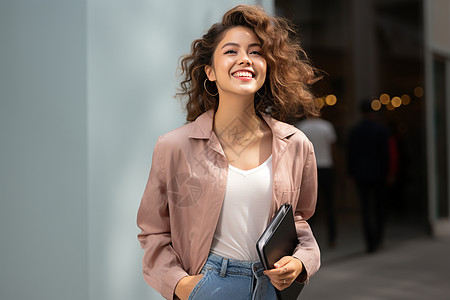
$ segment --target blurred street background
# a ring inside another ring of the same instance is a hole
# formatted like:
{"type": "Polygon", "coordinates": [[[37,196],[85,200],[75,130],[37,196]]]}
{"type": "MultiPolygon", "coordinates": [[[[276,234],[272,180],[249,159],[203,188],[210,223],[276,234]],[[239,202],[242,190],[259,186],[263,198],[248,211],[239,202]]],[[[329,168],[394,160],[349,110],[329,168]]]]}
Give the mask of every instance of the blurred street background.
{"type": "Polygon", "coordinates": [[[325,132],[332,159],[325,159],[322,168],[318,205],[311,224],[322,251],[323,266],[302,293],[301,299],[449,299],[450,175],[450,26],[450,0],[276,0],[220,1],[198,0],[0,0],[0,300],[104,300],[163,299],[143,282],[141,265],[142,253],[137,240],[136,214],[149,172],[152,152],[158,136],[185,123],[185,116],[179,101],[173,98],[180,81],[176,73],[179,56],[189,52],[192,41],[199,37],[229,9],[239,4],[259,4],[270,13],[290,18],[296,26],[301,45],[324,79],[313,85],[317,105],[322,111],[320,130],[300,120],[290,121],[308,134],[317,151],[324,148],[317,132],[325,132]],[[377,138],[366,132],[367,124],[378,130],[377,138]]]}
{"type": "Polygon", "coordinates": [[[446,238],[434,239],[427,237],[418,237],[401,241],[395,240],[389,241],[382,251],[369,255],[361,253],[354,253],[348,256],[329,260],[330,253],[324,252],[324,263],[320,271],[303,290],[300,299],[320,299],[373,300],[379,299],[390,300],[397,300],[448,299],[450,291],[448,283],[448,270],[450,270],[450,261],[447,256],[450,248],[450,239],[446,238]]]}

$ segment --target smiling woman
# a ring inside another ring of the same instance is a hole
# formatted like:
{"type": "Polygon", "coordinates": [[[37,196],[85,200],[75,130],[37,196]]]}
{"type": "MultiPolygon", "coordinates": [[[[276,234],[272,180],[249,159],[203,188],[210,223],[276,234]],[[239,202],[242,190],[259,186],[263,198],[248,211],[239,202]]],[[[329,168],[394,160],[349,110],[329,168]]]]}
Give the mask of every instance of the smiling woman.
{"type": "MultiPolygon", "coordinates": [[[[309,86],[319,79],[316,76],[316,70],[310,63],[305,52],[301,47],[299,42],[292,37],[294,32],[293,28],[288,20],[269,16],[261,9],[257,8],[248,9],[248,6],[239,6],[226,13],[223,17],[222,22],[214,24],[202,38],[194,41],[191,48],[191,54],[184,56],[181,63],[184,79],[181,83],[180,92],[176,95],[189,98],[186,104],[187,114],[187,121],[193,121],[203,112],[218,106],[218,99],[208,94],[204,89],[203,84],[207,77],[203,69],[207,65],[211,65],[218,44],[228,30],[239,25],[250,29],[256,37],[260,48],[258,52],[267,62],[267,73],[266,80],[260,91],[255,97],[255,105],[258,111],[269,114],[280,121],[285,121],[289,116],[317,115],[318,113],[313,101],[313,96],[309,91],[309,86]]],[[[214,94],[217,90],[212,83],[207,83],[208,90],[214,94]]]]}
{"type": "Polygon", "coordinates": [[[320,267],[320,251],[307,221],[315,211],[317,180],[315,157],[312,145],[303,133],[292,126],[282,122],[289,116],[317,115],[314,99],[307,87],[317,79],[300,46],[288,37],[291,29],[286,20],[270,17],[259,7],[240,5],[225,13],[221,23],[215,23],[202,38],[193,42],[191,52],[181,62],[184,78],[179,96],[187,96],[187,124],[160,137],[154,149],[151,170],[138,214],[138,225],[142,230],[138,237],[145,251],[143,265],[145,281],[168,299],[261,299],[276,300],[276,289],[283,290],[295,281],[306,282],[320,267]],[[256,242],[278,209],[286,202],[294,208],[298,245],[291,255],[282,257],[275,265],[274,269],[264,271],[256,250],[256,242]]]}
{"type": "Polygon", "coordinates": [[[249,105],[253,103],[253,95],[261,88],[265,81],[267,65],[265,60],[261,55],[261,44],[251,28],[241,26],[237,26],[227,31],[214,52],[212,64],[205,66],[205,72],[211,82],[215,81],[219,92],[219,104],[225,102],[228,97],[232,100],[241,101],[240,97],[234,97],[240,95],[246,98],[249,105]]]}

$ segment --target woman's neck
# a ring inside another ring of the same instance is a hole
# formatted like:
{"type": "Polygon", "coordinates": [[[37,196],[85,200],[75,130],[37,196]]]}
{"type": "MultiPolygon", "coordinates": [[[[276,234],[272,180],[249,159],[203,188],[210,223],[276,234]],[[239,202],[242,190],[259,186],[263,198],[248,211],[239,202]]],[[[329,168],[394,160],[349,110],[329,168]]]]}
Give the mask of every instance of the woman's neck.
{"type": "Polygon", "coordinates": [[[219,99],[219,105],[214,117],[214,131],[220,140],[225,140],[240,144],[241,143],[246,143],[261,132],[261,119],[257,116],[255,111],[252,96],[252,99],[237,98],[223,99],[219,99]]]}

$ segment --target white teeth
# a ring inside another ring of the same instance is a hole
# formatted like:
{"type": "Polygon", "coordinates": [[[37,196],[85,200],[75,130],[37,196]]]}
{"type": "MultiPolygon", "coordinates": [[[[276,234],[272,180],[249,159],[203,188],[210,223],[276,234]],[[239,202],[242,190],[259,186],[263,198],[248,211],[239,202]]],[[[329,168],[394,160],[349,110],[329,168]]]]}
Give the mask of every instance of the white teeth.
{"type": "Polygon", "coordinates": [[[250,72],[242,71],[238,71],[240,72],[235,72],[233,75],[233,76],[238,77],[253,77],[253,74],[250,72]]]}

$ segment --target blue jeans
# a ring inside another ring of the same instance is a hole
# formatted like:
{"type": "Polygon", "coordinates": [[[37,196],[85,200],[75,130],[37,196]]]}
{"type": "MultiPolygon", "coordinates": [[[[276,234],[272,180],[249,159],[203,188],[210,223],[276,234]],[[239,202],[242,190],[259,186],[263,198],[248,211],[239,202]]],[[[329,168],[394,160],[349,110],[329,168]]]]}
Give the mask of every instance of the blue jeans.
{"type": "Polygon", "coordinates": [[[201,271],[203,276],[194,288],[187,300],[205,300],[209,299],[220,300],[277,300],[275,289],[271,283],[269,277],[263,274],[264,269],[259,261],[244,261],[225,258],[211,253],[201,271]]]}

